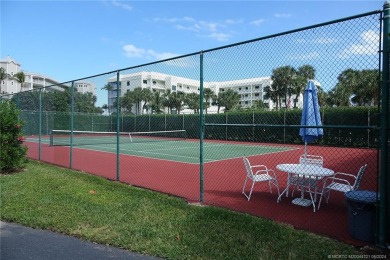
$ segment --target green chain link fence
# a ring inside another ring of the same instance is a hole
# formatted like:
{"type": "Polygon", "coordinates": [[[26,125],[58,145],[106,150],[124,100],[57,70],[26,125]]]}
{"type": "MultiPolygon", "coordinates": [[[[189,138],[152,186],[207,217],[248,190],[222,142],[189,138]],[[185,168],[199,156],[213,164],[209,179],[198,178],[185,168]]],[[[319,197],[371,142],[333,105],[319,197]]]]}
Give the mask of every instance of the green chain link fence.
{"type": "MultiPolygon", "coordinates": [[[[379,208],[379,195],[374,200],[375,219],[371,237],[365,241],[357,240],[348,228],[351,224],[350,207],[342,193],[333,192],[327,204],[325,198],[319,208],[320,192],[305,192],[298,184],[289,196],[279,196],[275,189],[270,193],[267,185],[256,184],[249,201],[242,193],[246,174],[243,157],[247,157],[252,164],[263,165],[274,170],[280,192],[288,186],[287,172],[280,170],[280,164],[299,164],[300,156],[306,152],[323,157],[323,168],[356,175],[362,165],[368,164],[359,189],[376,193],[388,191],[389,182],[387,176],[388,163],[388,131],[380,127],[388,124],[388,118],[381,117],[389,108],[379,102],[388,101],[388,85],[382,81],[388,79],[388,54],[382,55],[382,47],[388,51],[388,36],[383,35],[383,11],[375,11],[369,13],[222,47],[80,79],[41,89],[23,92],[4,98],[12,98],[21,110],[30,158],[84,171],[115,180],[181,197],[191,202],[200,202],[259,216],[355,244],[376,243],[382,246],[388,241],[388,192],[382,195],[379,208]],[[317,85],[324,133],[322,137],[305,147],[299,134],[304,88],[308,79],[313,79],[317,85]],[[291,204],[292,199],[303,196],[307,199],[315,195],[314,206],[304,207],[291,204]],[[65,145],[53,146],[55,138],[66,139],[65,145]],[[144,89],[150,89],[149,97],[138,94],[144,89]],[[185,130],[185,136],[177,137],[176,130],[185,130]],[[82,89],[92,85],[93,93],[82,89]],[[80,145],[79,139],[91,140],[80,145]]],[[[322,191],[325,178],[317,188],[322,191]]]]}

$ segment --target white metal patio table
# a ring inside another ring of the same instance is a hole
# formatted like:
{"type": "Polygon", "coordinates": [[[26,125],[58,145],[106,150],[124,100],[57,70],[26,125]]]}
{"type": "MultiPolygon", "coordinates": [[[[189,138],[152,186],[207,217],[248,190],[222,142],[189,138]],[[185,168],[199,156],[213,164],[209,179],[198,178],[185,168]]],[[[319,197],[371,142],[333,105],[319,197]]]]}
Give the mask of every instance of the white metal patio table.
{"type": "MultiPolygon", "coordinates": [[[[303,164],[280,164],[275,167],[279,170],[287,173],[288,175],[287,181],[287,185],[284,191],[278,196],[277,202],[280,202],[282,195],[286,193],[286,197],[288,197],[288,193],[291,183],[291,178],[294,173],[298,176],[302,176],[303,179],[308,178],[313,178],[317,181],[324,178],[329,177],[334,175],[334,171],[320,166],[315,165],[303,164]]],[[[313,205],[313,210],[315,213],[315,201],[313,198],[312,192],[310,186],[309,187],[310,200],[304,198],[304,192],[302,187],[302,193],[301,198],[297,198],[292,201],[292,203],[298,205],[302,206],[306,206],[313,205]]],[[[321,194],[323,191],[321,189],[321,194]]]]}

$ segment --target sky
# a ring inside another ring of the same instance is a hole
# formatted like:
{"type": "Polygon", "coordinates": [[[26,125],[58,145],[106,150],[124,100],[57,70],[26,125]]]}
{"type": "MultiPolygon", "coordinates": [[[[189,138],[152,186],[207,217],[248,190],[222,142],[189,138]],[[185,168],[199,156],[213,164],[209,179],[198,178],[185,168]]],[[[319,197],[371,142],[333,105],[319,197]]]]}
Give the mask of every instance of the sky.
{"type": "Polygon", "coordinates": [[[381,9],[385,1],[372,0],[368,1],[359,0],[307,1],[264,1],[260,0],[244,1],[135,1],[104,0],[66,1],[0,0],[1,23],[0,42],[0,59],[9,57],[21,64],[21,70],[42,74],[61,82],[68,81],[177,56],[197,52],[312,25],[381,9]]]}

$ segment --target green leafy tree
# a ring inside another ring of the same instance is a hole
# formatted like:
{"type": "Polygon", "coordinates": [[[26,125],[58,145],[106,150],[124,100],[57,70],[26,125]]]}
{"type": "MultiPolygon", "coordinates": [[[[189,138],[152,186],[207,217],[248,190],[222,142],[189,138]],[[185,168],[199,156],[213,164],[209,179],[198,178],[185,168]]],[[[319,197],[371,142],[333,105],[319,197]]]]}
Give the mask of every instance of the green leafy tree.
{"type": "Polygon", "coordinates": [[[308,80],[310,80],[315,79],[315,75],[316,71],[311,65],[304,65],[300,67],[299,67],[297,71],[297,75],[293,83],[293,92],[296,96],[294,100],[294,108],[298,107],[296,105],[298,101],[299,96],[302,94],[307,84],[308,80]]]}
{"type": "Polygon", "coordinates": [[[353,103],[358,106],[371,105],[373,106],[378,104],[380,96],[379,81],[379,72],[375,70],[360,70],[347,69],[342,72],[338,77],[338,81],[336,85],[333,89],[329,91],[328,96],[326,100],[327,104],[331,106],[349,106],[353,103]]]}
{"type": "Polygon", "coordinates": [[[0,130],[0,172],[11,172],[23,167],[26,161],[27,147],[21,144],[25,140],[22,134],[22,130],[23,122],[19,118],[20,110],[17,109],[15,104],[12,101],[8,100],[0,103],[0,123],[1,121],[0,130]]]}
{"type": "Polygon", "coordinates": [[[186,95],[185,104],[187,105],[189,109],[193,109],[195,114],[197,114],[199,113],[200,105],[200,95],[196,93],[190,93],[186,95]]]}
{"type": "Polygon", "coordinates": [[[162,101],[163,106],[168,107],[168,113],[172,113],[172,109],[174,108],[174,98],[172,94],[171,90],[168,89],[164,92],[163,97],[163,103],[162,101]]]}
{"type": "Polygon", "coordinates": [[[131,91],[127,91],[120,99],[120,105],[123,112],[131,113],[132,107],[134,104],[133,96],[131,91]]]}
{"type": "Polygon", "coordinates": [[[132,91],[130,91],[132,97],[133,103],[134,104],[136,105],[136,115],[141,114],[141,103],[144,99],[144,95],[143,91],[141,87],[137,87],[132,91]]]}
{"type": "Polygon", "coordinates": [[[358,72],[358,83],[353,91],[354,95],[351,100],[355,103],[360,106],[368,105],[370,106],[374,106],[378,104],[380,95],[379,82],[379,72],[376,70],[363,70],[358,72]]]}
{"type": "Polygon", "coordinates": [[[153,96],[151,102],[151,106],[152,110],[156,112],[156,113],[160,113],[162,112],[161,108],[163,105],[163,97],[161,96],[161,92],[157,91],[153,93],[153,96]]]}
{"type": "Polygon", "coordinates": [[[95,106],[97,99],[92,93],[80,93],[76,92],[74,98],[75,98],[74,107],[74,111],[76,112],[89,113],[102,113],[101,107],[100,109],[95,106]]]}
{"type": "Polygon", "coordinates": [[[253,109],[258,110],[263,110],[267,109],[267,107],[263,101],[264,100],[262,100],[258,99],[260,100],[255,100],[254,104],[252,106],[253,109]]]}
{"type": "Polygon", "coordinates": [[[185,93],[180,91],[176,92],[171,93],[172,98],[173,106],[176,110],[179,115],[181,110],[181,109],[185,101],[186,97],[185,93]]]}
{"type": "Polygon", "coordinates": [[[288,100],[291,100],[291,97],[294,92],[294,87],[296,84],[297,72],[295,68],[291,66],[284,66],[274,69],[272,72],[271,78],[273,82],[272,82],[271,86],[276,92],[278,98],[276,99],[280,102],[279,103],[278,107],[281,107],[281,97],[284,97],[285,103],[285,107],[288,108],[287,104],[288,100]]]}
{"type": "Polygon", "coordinates": [[[220,92],[219,92],[217,100],[218,106],[218,112],[219,114],[220,107],[223,106],[225,107],[225,112],[229,111],[230,110],[239,103],[240,99],[240,98],[239,94],[238,94],[231,89],[227,89],[227,90],[220,92]]]}
{"type": "Polygon", "coordinates": [[[143,89],[142,90],[142,101],[144,102],[143,105],[143,110],[144,110],[148,111],[150,106],[150,103],[153,98],[153,94],[149,88],[145,88],[143,89]]]}

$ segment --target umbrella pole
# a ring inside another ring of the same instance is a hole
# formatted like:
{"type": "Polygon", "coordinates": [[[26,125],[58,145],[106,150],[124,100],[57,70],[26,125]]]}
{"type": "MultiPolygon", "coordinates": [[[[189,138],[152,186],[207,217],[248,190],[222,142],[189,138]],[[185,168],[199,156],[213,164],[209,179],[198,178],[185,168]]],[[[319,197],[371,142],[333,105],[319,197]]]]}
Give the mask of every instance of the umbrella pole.
{"type": "Polygon", "coordinates": [[[307,141],[305,141],[304,155],[305,161],[306,163],[307,155],[307,141]]]}

